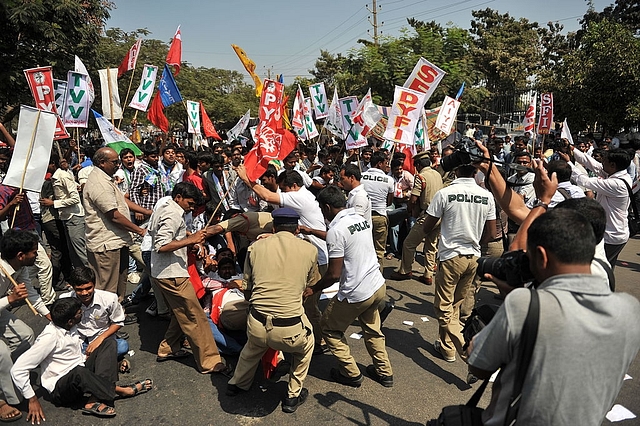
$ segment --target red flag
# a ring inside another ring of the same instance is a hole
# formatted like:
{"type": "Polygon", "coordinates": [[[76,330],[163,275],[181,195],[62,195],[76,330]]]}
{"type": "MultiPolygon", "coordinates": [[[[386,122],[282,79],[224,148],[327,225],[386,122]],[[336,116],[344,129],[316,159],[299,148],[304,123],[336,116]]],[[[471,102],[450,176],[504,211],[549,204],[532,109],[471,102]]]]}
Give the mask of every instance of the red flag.
{"type": "Polygon", "coordinates": [[[416,153],[415,145],[410,145],[396,144],[397,150],[405,154],[405,158],[403,166],[403,169],[408,171],[413,174],[415,174],[415,168],[413,164],[413,157],[416,153]]]}
{"type": "Polygon", "coordinates": [[[181,47],[182,49],[181,41],[181,37],[180,26],[178,26],[167,55],[166,62],[169,65],[173,65],[176,71],[174,75],[177,76],[180,70],[181,64],[181,47]]]}
{"type": "Polygon", "coordinates": [[[162,130],[163,132],[168,133],[169,127],[169,122],[163,112],[164,107],[163,106],[161,98],[157,91],[156,94],[152,101],[151,105],[147,114],[147,118],[156,126],[162,130]]]}
{"type": "Polygon", "coordinates": [[[204,131],[205,137],[210,137],[216,140],[221,141],[222,139],[217,132],[213,124],[209,118],[203,105],[202,101],[200,101],[201,120],[204,131]]]}
{"type": "Polygon", "coordinates": [[[130,70],[134,69],[136,65],[138,56],[140,49],[142,40],[138,39],[133,45],[127,53],[122,62],[118,68],[118,79],[125,73],[130,70]]]}
{"type": "Polygon", "coordinates": [[[270,154],[265,156],[267,144],[262,143],[260,137],[255,145],[247,154],[244,159],[244,165],[247,171],[249,180],[255,181],[261,177],[267,169],[270,161],[275,159],[280,160],[284,159],[287,155],[293,151],[297,144],[297,140],[295,136],[291,131],[285,129],[281,129],[269,133],[271,138],[275,141],[279,141],[276,147],[279,151],[275,157],[270,154]]]}

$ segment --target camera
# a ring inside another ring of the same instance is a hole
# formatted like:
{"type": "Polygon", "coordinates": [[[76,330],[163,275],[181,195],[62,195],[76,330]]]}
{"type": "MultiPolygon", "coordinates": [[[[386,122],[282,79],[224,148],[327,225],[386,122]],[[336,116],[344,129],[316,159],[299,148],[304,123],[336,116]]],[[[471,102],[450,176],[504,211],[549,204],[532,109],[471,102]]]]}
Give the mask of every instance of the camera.
{"type": "Polygon", "coordinates": [[[474,161],[484,158],[483,152],[479,149],[474,140],[464,136],[457,144],[453,146],[456,150],[455,152],[441,159],[441,164],[445,172],[448,172],[462,165],[466,165],[470,164],[474,161]]]}
{"type": "Polygon", "coordinates": [[[533,281],[534,277],[530,269],[528,258],[524,250],[516,250],[504,253],[501,257],[497,258],[487,257],[480,257],[477,261],[478,264],[477,273],[480,277],[487,273],[497,278],[506,281],[509,286],[514,287],[522,287],[527,283],[533,281]]]}

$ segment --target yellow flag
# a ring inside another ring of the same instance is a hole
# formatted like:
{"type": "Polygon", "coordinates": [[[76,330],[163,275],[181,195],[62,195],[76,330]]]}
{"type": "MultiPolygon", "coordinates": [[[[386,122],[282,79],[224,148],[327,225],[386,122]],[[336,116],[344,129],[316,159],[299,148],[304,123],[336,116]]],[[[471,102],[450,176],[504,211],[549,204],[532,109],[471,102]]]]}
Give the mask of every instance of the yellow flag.
{"type": "Polygon", "coordinates": [[[250,75],[254,81],[256,88],[256,96],[260,98],[262,91],[262,82],[259,76],[255,73],[256,65],[247,55],[242,48],[234,44],[231,44],[232,47],[247,71],[250,75]]]}

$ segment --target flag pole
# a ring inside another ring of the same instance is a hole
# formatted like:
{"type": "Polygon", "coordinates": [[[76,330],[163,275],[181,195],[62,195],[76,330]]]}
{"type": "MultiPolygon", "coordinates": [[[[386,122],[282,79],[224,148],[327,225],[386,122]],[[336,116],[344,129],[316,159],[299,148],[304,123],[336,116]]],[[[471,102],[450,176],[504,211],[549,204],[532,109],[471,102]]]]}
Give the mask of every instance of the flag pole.
{"type": "MultiPolygon", "coordinates": [[[[0,265],[0,271],[7,277],[14,287],[14,289],[18,287],[18,283],[15,280],[2,265],[1,263],[0,265]]],[[[37,316],[39,316],[40,315],[34,307],[30,300],[26,297],[24,300],[33,313],[37,316]]]]}
{"type": "MultiPolygon", "coordinates": [[[[126,108],[127,102],[128,104],[128,99],[132,85],[136,69],[134,68],[132,73],[125,98],[125,102],[123,105],[123,109],[126,108]]],[[[119,120],[118,127],[119,129],[123,119],[123,118],[122,118],[119,120]]]]}
{"type": "Polygon", "coordinates": [[[210,225],[212,221],[219,209],[226,197],[229,193],[231,188],[229,188],[225,193],[216,207],[216,208],[213,212],[208,221],[203,229],[205,229],[210,225]]]}
{"type": "MultiPolygon", "coordinates": [[[[23,193],[24,184],[26,176],[27,167],[30,161],[33,151],[34,144],[38,126],[41,114],[41,110],[38,110],[35,123],[32,132],[30,143],[24,165],[22,173],[21,182],[18,194],[23,193]]],[[[13,228],[17,214],[21,204],[17,204],[14,210],[10,228],[13,228]]]]}
{"type": "Polygon", "coordinates": [[[113,111],[113,105],[112,86],[110,76],[110,71],[109,67],[106,68],[107,72],[107,82],[109,98],[110,108],[110,114],[112,125],[115,126],[115,123],[113,111]]]}

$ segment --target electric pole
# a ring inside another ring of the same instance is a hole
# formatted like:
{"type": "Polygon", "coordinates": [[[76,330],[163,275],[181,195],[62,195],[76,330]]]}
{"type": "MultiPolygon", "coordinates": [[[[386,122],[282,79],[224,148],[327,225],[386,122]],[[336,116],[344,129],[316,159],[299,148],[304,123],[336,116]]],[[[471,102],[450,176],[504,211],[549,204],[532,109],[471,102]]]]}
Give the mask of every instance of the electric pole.
{"type": "MultiPolygon", "coordinates": [[[[377,46],[379,45],[378,22],[377,17],[378,13],[382,6],[377,5],[377,0],[372,0],[372,7],[370,10],[368,5],[366,5],[367,10],[373,15],[369,16],[368,19],[370,23],[373,27],[373,35],[374,45],[377,46]]],[[[371,32],[368,29],[367,32],[371,32]]]]}

